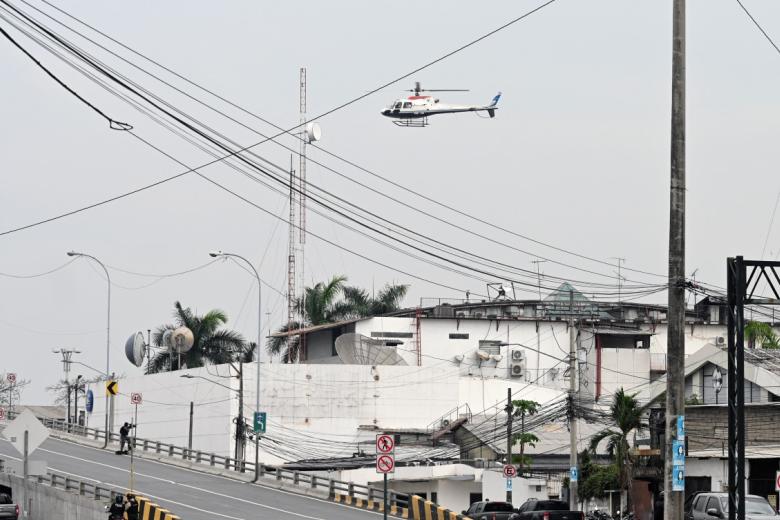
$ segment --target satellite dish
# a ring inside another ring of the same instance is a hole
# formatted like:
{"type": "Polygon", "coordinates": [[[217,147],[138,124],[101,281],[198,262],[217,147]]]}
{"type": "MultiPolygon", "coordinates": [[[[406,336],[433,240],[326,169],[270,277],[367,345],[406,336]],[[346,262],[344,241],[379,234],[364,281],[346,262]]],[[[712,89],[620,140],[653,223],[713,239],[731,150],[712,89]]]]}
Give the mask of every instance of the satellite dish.
{"type": "Polygon", "coordinates": [[[311,122],[306,124],[305,131],[306,138],[309,143],[321,140],[322,133],[320,125],[316,122],[311,122]]]}
{"type": "Polygon", "coordinates": [[[170,338],[171,346],[174,351],[178,353],[185,353],[191,349],[194,343],[194,336],[192,331],[186,327],[180,327],[172,331],[170,338]]]}
{"type": "Polygon", "coordinates": [[[407,365],[406,361],[397,351],[396,347],[388,345],[383,341],[371,338],[355,333],[345,333],[336,338],[335,345],[337,354],[343,364],[360,365],[369,365],[373,366],[384,365],[407,365]]]}
{"type": "Polygon", "coordinates": [[[125,346],[125,352],[127,359],[137,367],[141,367],[145,356],[145,343],[143,334],[140,332],[131,335],[127,340],[125,346]]]}
{"type": "Polygon", "coordinates": [[[476,352],[476,356],[480,359],[484,361],[486,361],[490,359],[490,354],[486,352],[481,350],[477,350],[476,352]]]}
{"type": "Polygon", "coordinates": [[[171,330],[167,330],[163,332],[161,345],[159,346],[163,347],[172,348],[171,336],[172,336],[173,331],[171,330]]]}
{"type": "Polygon", "coordinates": [[[490,356],[491,359],[497,362],[501,361],[503,357],[502,355],[498,354],[494,354],[490,356]]]}

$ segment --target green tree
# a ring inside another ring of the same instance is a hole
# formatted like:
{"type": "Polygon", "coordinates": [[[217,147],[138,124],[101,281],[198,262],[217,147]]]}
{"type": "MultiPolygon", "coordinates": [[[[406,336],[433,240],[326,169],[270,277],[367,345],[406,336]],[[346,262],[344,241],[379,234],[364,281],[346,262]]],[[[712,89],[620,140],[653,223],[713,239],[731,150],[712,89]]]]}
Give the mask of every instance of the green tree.
{"type": "Polygon", "coordinates": [[[619,468],[614,462],[607,465],[594,463],[588,450],[584,450],[579,455],[579,462],[580,472],[578,489],[578,493],[580,500],[586,500],[592,498],[602,498],[606,495],[606,491],[617,489],[619,485],[619,468]]]}
{"type": "MultiPolygon", "coordinates": [[[[284,325],[277,330],[277,335],[311,326],[320,325],[350,319],[385,314],[399,309],[401,301],[408,291],[408,285],[387,285],[375,296],[371,296],[364,289],[345,285],[347,278],[341,275],[332,277],[328,282],[320,282],[313,286],[306,288],[304,298],[299,298],[295,307],[303,317],[303,322],[295,321],[284,325]]],[[[280,354],[287,363],[299,356],[301,335],[289,335],[287,336],[272,336],[267,343],[267,351],[274,356],[280,354]]]]}
{"type": "Polygon", "coordinates": [[[208,363],[215,364],[220,364],[237,361],[241,358],[246,359],[247,353],[253,351],[241,335],[237,332],[222,328],[228,321],[227,315],[222,310],[212,310],[203,315],[198,315],[189,308],[185,308],[177,300],[174,304],[174,323],[159,326],[152,335],[152,343],[159,347],[163,347],[163,337],[166,332],[184,326],[192,331],[194,338],[193,347],[185,353],[181,354],[181,366],[179,366],[179,356],[167,350],[161,350],[153,356],[147,368],[147,373],[154,373],[170,370],[177,370],[185,365],[190,368],[203,366],[208,363]]]}
{"type": "Polygon", "coordinates": [[[538,402],[530,400],[513,400],[512,403],[514,410],[514,416],[520,418],[521,424],[521,433],[513,436],[513,445],[520,443],[520,452],[519,456],[511,458],[513,462],[517,462],[519,466],[518,473],[522,477],[524,467],[529,466],[531,462],[530,458],[525,455],[524,451],[526,444],[534,448],[539,439],[537,436],[532,433],[525,432],[525,418],[536,414],[540,406],[538,402]]]}
{"type": "MultiPolygon", "coordinates": [[[[615,393],[610,410],[610,415],[613,427],[605,428],[594,435],[591,439],[589,447],[590,454],[595,454],[600,442],[607,440],[607,451],[617,468],[618,474],[619,488],[627,491],[630,484],[634,460],[630,452],[629,437],[630,432],[637,430],[642,431],[645,427],[642,418],[647,406],[640,406],[636,398],[636,394],[626,394],[622,388],[615,393]]],[[[630,493],[627,493],[629,511],[630,509],[630,493]]]]}
{"type": "Polygon", "coordinates": [[[780,348],[780,340],[770,324],[765,322],[750,321],[746,324],[744,332],[745,337],[751,347],[759,346],[768,349],[775,349],[780,348]]]}

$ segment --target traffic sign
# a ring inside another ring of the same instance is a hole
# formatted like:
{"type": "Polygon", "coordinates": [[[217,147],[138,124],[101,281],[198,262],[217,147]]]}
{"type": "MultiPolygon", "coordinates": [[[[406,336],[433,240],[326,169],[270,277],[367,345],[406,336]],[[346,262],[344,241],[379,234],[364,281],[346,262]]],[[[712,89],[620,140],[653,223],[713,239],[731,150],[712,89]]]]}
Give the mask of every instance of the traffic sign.
{"type": "Polygon", "coordinates": [[[512,478],[507,478],[506,481],[505,490],[508,491],[512,491],[512,485],[513,483],[512,478]]]}
{"type": "Polygon", "coordinates": [[[109,396],[113,396],[117,395],[119,391],[118,382],[119,381],[113,380],[108,380],[110,381],[106,381],[106,395],[109,396]]]}
{"type": "Polygon", "coordinates": [[[4,421],[6,417],[6,413],[4,408],[0,408],[0,421],[4,421]]]}
{"type": "Polygon", "coordinates": [[[28,454],[32,454],[49,436],[49,430],[36,418],[34,414],[26,409],[6,426],[2,434],[15,448],[20,454],[24,454],[24,432],[28,431],[28,454]]]}
{"type": "Polygon", "coordinates": [[[776,472],[775,483],[775,489],[776,491],[780,491],[780,471],[778,471],[776,472]]]}
{"type": "Polygon", "coordinates": [[[142,394],[140,393],[131,393],[131,398],[130,400],[132,405],[139,405],[143,403],[142,394]]]}
{"type": "Polygon", "coordinates": [[[570,481],[573,482],[577,482],[578,480],[578,474],[579,476],[578,467],[573,465],[570,469],[570,481]]]}
{"type": "Polygon", "coordinates": [[[377,454],[390,454],[394,452],[394,447],[395,443],[394,439],[392,435],[382,434],[376,435],[376,450],[377,454]]]}
{"type": "Polygon", "coordinates": [[[515,466],[507,464],[503,466],[503,476],[509,479],[513,478],[517,475],[517,471],[515,467],[515,466]]]}
{"type": "Polygon", "coordinates": [[[266,433],[267,416],[266,412],[254,412],[254,433],[266,433]]]}
{"type": "Polygon", "coordinates": [[[17,377],[16,373],[8,373],[7,376],[7,381],[11,384],[15,384],[17,379],[17,377]]]}
{"type": "Polygon", "coordinates": [[[385,474],[390,473],[394,473],[395,463],[394,456],[389,454],[383,454],[376,457],[376,469],[377,473],[381,473],[385,474]]]}

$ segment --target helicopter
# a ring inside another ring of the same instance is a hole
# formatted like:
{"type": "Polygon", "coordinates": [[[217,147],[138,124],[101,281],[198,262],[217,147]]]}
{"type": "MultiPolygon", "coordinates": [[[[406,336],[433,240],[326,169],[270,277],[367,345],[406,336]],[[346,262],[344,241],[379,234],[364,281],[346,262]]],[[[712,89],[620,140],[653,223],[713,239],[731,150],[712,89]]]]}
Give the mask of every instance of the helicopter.
{"type": "Polygon", "coordinates": [[[423,89],[420,82],[415,82],[415,88],[409,90],[413,95],[396,100],[387,108],[381,112],[381,115],[394,119],[393,123],[398,126],[413,127],[423,127],[428,126],[428,116],[465,112],[477,112],[486,111],[491,119],[495,116],[495,112],[498,108],[497,104],[501,96],[501,91],[496,95],[488,105],[450,105],[442,103],[436,97],[428,95],[421,95],[422,92],[468,92],[468,89],[423,89]]]}

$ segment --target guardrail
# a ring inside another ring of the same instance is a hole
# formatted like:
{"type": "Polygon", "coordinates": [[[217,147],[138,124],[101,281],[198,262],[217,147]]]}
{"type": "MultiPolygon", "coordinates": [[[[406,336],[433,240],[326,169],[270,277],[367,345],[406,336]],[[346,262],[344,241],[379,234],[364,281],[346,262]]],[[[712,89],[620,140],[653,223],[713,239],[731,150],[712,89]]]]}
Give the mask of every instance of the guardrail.
{"type": "MultiPolygon", "coordinates": [[[[49,472],[45,475],[35,476],[28,477],[28,480],[49,486],[53,488],[71,492],[75,492],[80,495],[89,497],[95,500],[106,500],[110,502],[114,501],[115,497],[123,494],[121,491],[89,482],[82,481],[74,478],[68,475],[60,474],[56,472],[49,472]]],[[[0,472],[3,472],[5,468],[5,461],[0,455],[0,472]]]]}
{"type": "MultiPolygon", "coordinates": [[[[327,489],[329,497],[333,499],[337,494],[365,500],[382,501],[383,489],[319,476],[309,473],[260,463],[258,467],[257,476],[273,478],[280,482],[289,483],[314,489],[327,489]]],[[[145,452],[162,455],[194,463],[241,473],[254,472],[256,467],[253,461],[247,461],[157,441],[140,438],[135,438],[135,447],[145,452]]],[[[105,431],[49,418],[43,418],[42,423],[50,429],[84,437],[88,439],[105,440],[105,431]]],[[[409,507],[410,495],[388,490],[388,504],[400,509],[409,507]]],[[[108,442],[119,441],[119,434],[111,432],[108,442]]]]}

